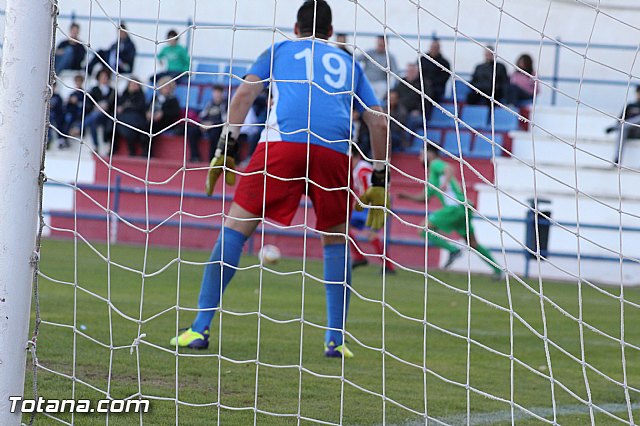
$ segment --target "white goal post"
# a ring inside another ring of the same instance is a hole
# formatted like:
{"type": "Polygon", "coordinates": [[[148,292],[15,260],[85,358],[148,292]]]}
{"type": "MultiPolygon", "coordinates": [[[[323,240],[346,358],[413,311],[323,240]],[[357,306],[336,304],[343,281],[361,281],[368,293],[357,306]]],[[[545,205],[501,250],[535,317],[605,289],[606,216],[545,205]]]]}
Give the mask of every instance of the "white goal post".
{"type": "Polygon", "coordinates": [[[0,220],[0,424],[8,426],[19,425],[21,420],[20,412],[10,413],[10,396],[23,395],[26,354],[28,338],[32,282],[39,255],[36,243],[39,226],[39,207],[42,187],[43,151],[45,144],[48,103],[50,95],[50,68],[53,38],[53,28],[57,5],[55,1],[47,0],[36,1],[8,0],[6,7],[6,22],[3,46],[0,99],[0,220]]]}

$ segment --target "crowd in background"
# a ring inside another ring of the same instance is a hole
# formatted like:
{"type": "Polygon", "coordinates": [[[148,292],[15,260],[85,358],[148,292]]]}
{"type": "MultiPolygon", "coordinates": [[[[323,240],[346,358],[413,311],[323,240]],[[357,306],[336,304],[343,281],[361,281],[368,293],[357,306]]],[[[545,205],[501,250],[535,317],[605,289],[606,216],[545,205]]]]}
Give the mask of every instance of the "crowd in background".
{"type": "MultiPolygon", "coordinates": [[[[80,25],[72,22],[67,38],[57,46],[55,70],[58,74],[68,71],[78,74],[74,77],[75,90],[64,100],[55,94],[51,108],[51,121],[60,132],[58,144],[61,149],[70,145],[65,136],[79,137],[84,119],[84,127],[97,149],[100,137],[106,141],[124,141],[130,155],[153,155],[149,150],[149,133],[157,134],[161,131],[168,130],[180,119],[182,112],[175,95],[176,77],[190,70],[191,61],[187,48],[180,44],[178,31],[170,30],[167,34],[167,42],[157,55],[157,62],[161,68],[149,78],[158,87],[152,103],[133,74],[136,55],[136,47],[123,23],[113,44],[88,56],[86,47],[80,40],[80,25]],[[116,70],[131,79],[122,92],[116,95],[110,69],[116,70]],[[85,89],[84,71],[92,80],[95,74],[96,85],[85,89]],[[115,126],[110,118],[115,112],[118,122],[115,126]],[[93,100],[85,100],[84,89],[93,100]]],[[[360,63],[376,94],[392,118],[390,122],[390,141],[394,151],[403,151],[411,141],[411,131],[422,129],[428,121],[434,104],[443,102],[446,98],[446,89],[451,79],[451,64],[442,52],[440,42],[436,37],[432,40],[428,51],[416,60],[407,64],[401,72],[384,36],[379,36],[373,49],[357,54],[355,59],[360,63]]],[[[476,90],[470,90],[467,98],[457,100],[476,105],[489,105],[492,98],[502,103],[520,106],[532,100],[536,91],[535,74],[532,57],[524,54],[517,59],[515,71],[509,77],[506,66],[496,57],[491,45],[484,48],[484,60],[475,67],[469,84],[476,90]]],[[[201,138],[209,139],[211,147],[220,135],[221,125],[225,121],[228,95],[223,87],[215,86],[211,97],[199,113],[188,116],[202,126],[188,124],[187,129],[192,161],[203,160],[197,147],[201,138]]],[[[249,153],[258,141],[260,127],[250,125],[266,121],[267,101],[265,93],[250,112],[242,134],[249,153]]],[[[354,138],[361,146],[364,152],[368,151],[368,132],[365,125],[358,121],[358,115],[354,113],[354,138]]],[[[345,34],[337,34],[335,45],[351,54],[350,45],[345,34]]],[[[207,156],[214,155],[212,147],[207,156]]]]}

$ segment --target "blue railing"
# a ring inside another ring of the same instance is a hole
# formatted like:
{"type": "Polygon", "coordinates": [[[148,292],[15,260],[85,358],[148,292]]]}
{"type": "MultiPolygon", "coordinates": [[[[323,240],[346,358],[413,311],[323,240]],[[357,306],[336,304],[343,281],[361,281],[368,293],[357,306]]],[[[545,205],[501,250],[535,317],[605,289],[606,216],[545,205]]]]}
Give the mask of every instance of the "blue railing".
{"type": "MultiPolygon", "coordinates": [[[[116,214],[119,218],[132,224],[140,224],[154,226],[160,225],[170,227],[178,227],[207,230],[220,230],[221,226],[209,223],[201,223],[190,220],[171,220],[120,214],[121,194],[145,194],[149,196],[180,197],[184,199],[196,199],[232,202],[232,196],[215,194],[211,197],[199,192],[133,187],[122,185],[121,177],[117,175],[114,185],[92,184],[79,184],[74,187],[67,184],[51,182],[46,182],[44,186],[67,188],[71,190],[76,188],[83,191],[97,191],[110,192],[111,207],[108,212],[116,214]]],[[[525,277],[529,277],[529,261],[537,250],[534,243],[527,249],[523,248],[519,249],[495,247],[489,247],[489,251],[502,253],[523,255],[525,259],[525,277]]],[[[104,214],[49,210],[43,213],[52,217],[73,218],[104,221],[104,214]]],[[[387,227],[387,240],[389,244],[408,247],[425,247],[424,239],[416,238],[393,238],[391,234],[391,221],[387,227]]],[[[607,225],[580,223],[580,228],[585,229],[604,230],[629,233],[640,233],[640,227],[622,227],[607,225]]],[[[526,229],[532,229],[534,225],[532,214],[528,218],[490,217],[485,218],[492,222],[496,222],[524,224],[526,229]]],[[[306,232],[292,229],[284,229],[264,228],[264,234],[270,236],[303,237],[306,232]]],[[[546,224],[551,227],[576,228],[578,223],[562,221],[551,221],[541,216],[537,219],[539,225],[546,224]]],[[[545,259],[550,257],[577,259],[577,253],[556,252],[540,249],[541,254],[545,259]]],[[[580,258],[584,260],[594,260],[612,262],[620,262],[620,257],[599,255],[580,254],[580,258]]],[[[424,218],[424,210],[399,208],[392,211],[398,215],[424,218]]],[[[254,253],[256,244],[255,237],[250,237],[248,246],[250,253],[254,253]]],[[[306,233],[307,238],[317,239],[321,238],[316,232],[306,233]]],[[[310,207],[312,202],[309,200],[300,202],[300,208],[310,207]]],[[[638,260],[625,258],[621,261],[638,263],[638,260]]],[[[482,221],[486,219],[474,216],[474,220],[482,221]]],[[[525,235],[525,240],[530,240],[532,235],[525,235]]],[[[109,206],[103,206],[106,210],[109,206]]]]}

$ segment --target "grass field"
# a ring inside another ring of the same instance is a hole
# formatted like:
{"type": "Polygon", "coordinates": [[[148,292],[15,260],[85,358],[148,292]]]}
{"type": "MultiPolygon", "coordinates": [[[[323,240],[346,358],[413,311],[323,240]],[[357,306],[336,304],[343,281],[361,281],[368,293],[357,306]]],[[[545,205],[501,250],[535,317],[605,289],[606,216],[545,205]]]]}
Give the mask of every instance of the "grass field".
{"type": "MultiPolygon", "coordinates": [[[[195,308],[202,266],[189,263],[206,261],[209,253],[184,251],[177,262],[177,250],[151,249],[146,256],[143,247],[111,246],[110,261],[149,275],[143,282],[140,274],[107,263],[81,242],[75,256],[73,242],[45,241],[42,251],[40,297],[42,323],[38,340],[38,393],[47,398],[101,398],[96,388],[118,399],[139,393],[152,399],[151,412],[142,417],[144,424],[210,425],[244,425],[251,424],[280,425],[297,424],[297,412],[305,418],[351,425],[424,425],[424,418],[410,411],[423,412],[447,424],[467,424],[467,409],[471,424],[511,424],[511,404],[483,396],[488,394],[517,404],[553,420],[552,392],[559,424],[580,425],[592,422],[587,406],[570,394],[587,400],[587,384],[592,402],[629,422],[624,389],[617,382],[623,381],[621,344],[584,327],[584,358],[590,367],[582,369],[579,323],[567,315],[580,316],[577,284],[544,282],[544,308],[549,345],[547,358],[542,338],[544,327],[537,281],[530,282],[531,288],[511,279],[509,296],[506,284],[479,277],[436,272],[428,279],[406,271],[387,278],[384,293],[379,267],[372,266],[354,271],[354,286],[359,295],[352,298],[348,330],[355,338],[348,339],[356,357],[344,363],[344,383],[341,378],[342,361],[322,357],[323,330],[316,327],[325,323],[324,286],[309,276],[321,277],[323,265],[312,260],[306,263],[307,278],[303,281],[301,260],[284,260],[274,268],[289,275],[277,275],[252,268],[238,272],[225,295],[224,308],[239,315],[228,313],[216,317],[209,351],[174,353],[168,342],[178,326],[189,326],[195,308]],[[138,318],[143,318],[139,333],[146,333],[136,355],[129,350],[138,333],[138,318]],[[77,381],[50,372],[45,369],[76,377],[77,381]],[[554,381],[552,385],[547,359],[551,362],[554,381]],[[293,415],[278,418],[264,412],[293,415]],[[386,305],[363,299],[384,300],[386,305]],[[50,279],[79,285],[60,284],[50,279]]],[[[619,289],[609,288],[602,292],[582,286],[582,316],[584,323],[619,340],[621,325],[621,302],[609,295],[619,295],[619,289]]],[[[640,291],[625,289],[625,342],[640,347],[640,291]]],[[[129,425],[141,422],[139,415],[84,415],[74,417],[75,424],[129,425]]],[[[628,345],[625,349],[627,385],[640,389],[640,353],[628,345]]],[[[514,409],[516,424],[541,424],[541,420],[514,409]]],[[[639,393],[629,390],[635,422],[640,418],[639,393]]],[[[597,424],[621,424],[595,409],[593,415],[597,424]]],[[[35,424],[60,424],[40,414],[35,424]]],[[[26,396],[32,395],[31,371],[27,372],[26,396]]],[[[257,259],[246,255],[241,266],[256,265],[257,259]]],[[[106,245],[95,247],[107,257],[106,245]]],[[[71,415],[58,416],[68,422],[71,415]]]]}

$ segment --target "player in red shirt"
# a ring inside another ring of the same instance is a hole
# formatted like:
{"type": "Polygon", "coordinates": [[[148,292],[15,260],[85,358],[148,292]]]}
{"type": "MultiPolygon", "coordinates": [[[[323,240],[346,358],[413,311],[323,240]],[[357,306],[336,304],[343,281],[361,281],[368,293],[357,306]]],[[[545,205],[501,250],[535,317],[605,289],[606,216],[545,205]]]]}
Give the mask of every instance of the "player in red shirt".
{"type": "MultiPolygon", "coordinates": [[[[382,240],[378,231],[366,226],[367,214],[367,210],[358,211],[356,210],[352,212],[349,225],[349,236],[351,240],[352,268],[368,265],[368,261],[355,242],[359,233],[364,234],[365,238],[372,244],[375,250],[375,254],[389,258],[389,253],[384,254],[384,245],[382,240]]],[[[357,196],[360,197],[370,188],[373,169],[372,164],[363,159],[361,154],[356,148],[352,152],[352,164],[353,188],[357,196]]],[[[395,274],[395,267],[393,263],[386,258],[383,263],[387,273],[395,274]]]]}

